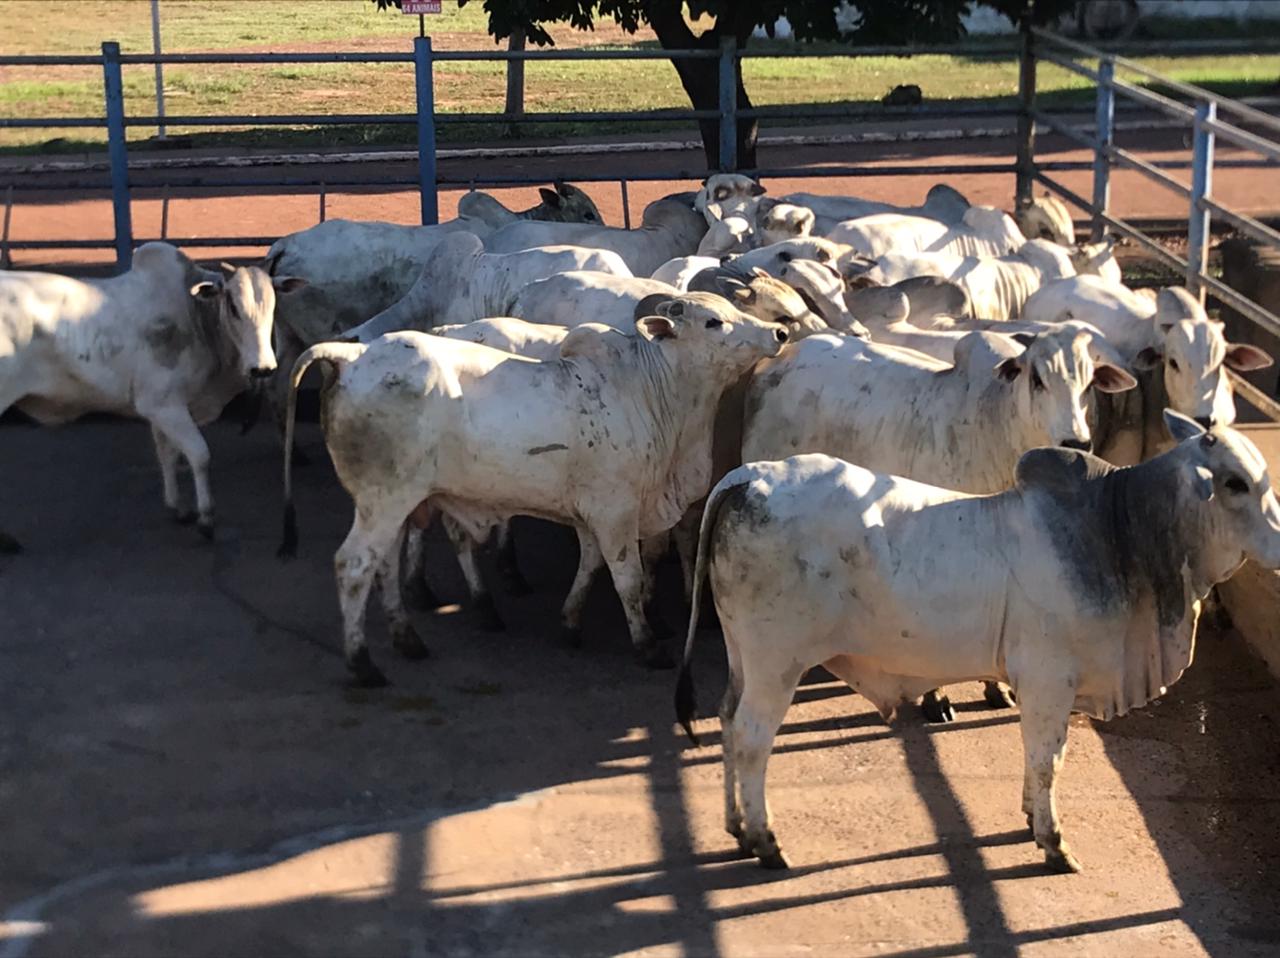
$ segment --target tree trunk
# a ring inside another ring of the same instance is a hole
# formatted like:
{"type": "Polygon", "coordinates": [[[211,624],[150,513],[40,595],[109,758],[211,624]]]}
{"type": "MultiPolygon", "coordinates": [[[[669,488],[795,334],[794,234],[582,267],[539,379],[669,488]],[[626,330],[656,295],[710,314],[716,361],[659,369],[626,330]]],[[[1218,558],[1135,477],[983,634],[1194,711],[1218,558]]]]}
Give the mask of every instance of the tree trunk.
{"type": "MultiPolygon", "coordinates": [[[[664,49],[718,49],[721,34],[735,33],[740,47],[745,45],[750,36],[750,29],[733,31],[723,27],[718,20],[716,27],[696,37],[685,22],[680,6],[659,1],[648,5],[647,18],[664,49]]],[[[681,59],[671,61],[695,110],[717,110],[719,106],[719,64],[717,59],[681,59]]],[[[756,147],[759,126],[755,119],[739,119],[737,125],[737,167],[750,170],[757,166],[756,147]]],[[[721,169],[719,143],[719,123],[714,120],[701,120],[699,124],[708,170],[721,169]]],[[[738,110],[750,108],[751,104],[742,79],[740,60],[735,65],[738,110]]]]}
{"type": "MultiPolygon", "coordinates": [[[[524,114],[524,85],[525,61],[513,59],[507,62],[507,77],[505,111],[508,115],[515,116],[524,114]]],[[[515,29],[509,37],[508,51],[524,51],[526,43],[526,32],[522,29],[515,29]]],[[[506,132],[509,137],[518,136],[518,125],[513,121],[507,125],[506,132]]]]}

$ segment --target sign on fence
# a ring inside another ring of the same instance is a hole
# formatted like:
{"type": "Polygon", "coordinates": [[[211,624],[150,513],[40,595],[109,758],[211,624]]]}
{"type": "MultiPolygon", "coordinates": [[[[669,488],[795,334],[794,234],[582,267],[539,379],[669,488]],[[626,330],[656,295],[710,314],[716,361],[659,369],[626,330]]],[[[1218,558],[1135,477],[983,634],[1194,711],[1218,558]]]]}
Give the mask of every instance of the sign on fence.
{"type": "Polygon", "coordinates": [[[442,13],[442,0],[402,0],[401,9],[402,14],[420,15],[427,14],[438,14],[442,13]]]}

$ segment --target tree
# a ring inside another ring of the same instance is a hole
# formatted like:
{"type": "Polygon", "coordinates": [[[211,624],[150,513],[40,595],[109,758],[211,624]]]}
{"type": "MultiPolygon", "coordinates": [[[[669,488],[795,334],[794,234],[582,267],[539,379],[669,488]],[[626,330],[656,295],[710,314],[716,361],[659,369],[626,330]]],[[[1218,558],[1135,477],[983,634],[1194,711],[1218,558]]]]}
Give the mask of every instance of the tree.
{"type": "MultiPolygon", "coordinates": [[[[712,18],[711,25],[697,34],[686,17],[684,0],[482,0],[490,34],[500,41],[522,31],[530,42],[543,46],[555,43],[544,25],[565,22],[580,30],[593,30],[596,18],[612,18],[629,34],[648,24],[665,50],[718,48],[723,37],[732,37],[741,48],[747,45],[757,26],[771,33],[779,17],[787,17],[797,40],[847,40],[855,43],[900,44],[938,43],[956,40],[964,34],[962,18],[978,1],[1003,13],[1016,22],[1026,15],[1041,23],[1073,8],[1076,0],[860,0],[852,6],[839,0],[688,0],[690,19],[712,18]]],[[[695,110],[716,110],[719,104],[719,68],[716,59],[674,59],[672,63],[695,110]]],[[[738,122],[738,160],[743,169],[756,167],[757,121],[751,119],[738,122]]],[[[709,170],[720,168],[718,122],[712,119],[699,122],[709,170]]],[[[752,105],[744,85],[740,60],[735,67],[738,109],[748,109],[752,105]]],[[[400,0],[373,0],[380,7],[399,6],[400,0]]]]}

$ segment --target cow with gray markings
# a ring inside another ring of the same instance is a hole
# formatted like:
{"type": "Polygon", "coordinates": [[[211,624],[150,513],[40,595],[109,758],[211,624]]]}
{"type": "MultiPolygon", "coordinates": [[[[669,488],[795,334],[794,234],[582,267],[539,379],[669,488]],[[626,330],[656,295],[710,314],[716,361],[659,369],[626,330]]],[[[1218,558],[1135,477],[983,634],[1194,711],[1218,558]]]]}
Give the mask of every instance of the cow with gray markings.
{"type": "Polygon", "coordinates": [[[213,535],[214,505],[209,478],[209,450],[199,428],[216,418],[233,397],[250,387],[260,390],[277,366],[271,341],[277,292],[286,295],[304,286],[304,280],[287,276],[270,277],[259,268],[224,265],[224,274],[203,270],[172,245],[156,242],[135,249],[131,270],[110,279],[88,281],[42,272],[0,272],[0,413],[13,406],[43,424],[60,425],[95,411],[146,419],[150,426],[162,474],[164,503],[179,522],[195,521],[205,537],[213,535]],[[185,460],[194,478],[196,512],[183,504],[177,475],[180,460],[185,460]]]}
{"type": "MultiPolygon", "coordinates": [[[[773,741],[802,675],[819,663],[862,695],[888,720],[899,703],[939,684],[978,679],[1008,682],[1018,693],[1025,758],[1022,811],[1050,869],[1064,873],[1081,870],[1064,835],[1054,796],[1073,711],[1106,721],[1161,697],[1192,662],[1200,604],[1212,586],[1229,578],[1247,558],[1270,570],[1280,567],[1280,511],[1262,454],[1246,437],[1224,425],[1206,431],[1194,421],[1166,410],[1165,421],[1176,444],[1169,452],[1138,466],[1120,469],[1081,451],[1050,448],[1031,450],[1019,460],[1012,487],[991,496],[974,496],[877,472],[820,454],[748,464],[726,475],[709,495],[701,530],[694,592],[709,578],[725,639],[731,678],[720,709],[725,773],[725,827],[743,850],[771,868],[787,867],[766,806],[765,775],[773,741]]],[[[699,605],[695,600],[676,698],[677,716],[692,737],[696,706],[690,663],[699,605]]]]}

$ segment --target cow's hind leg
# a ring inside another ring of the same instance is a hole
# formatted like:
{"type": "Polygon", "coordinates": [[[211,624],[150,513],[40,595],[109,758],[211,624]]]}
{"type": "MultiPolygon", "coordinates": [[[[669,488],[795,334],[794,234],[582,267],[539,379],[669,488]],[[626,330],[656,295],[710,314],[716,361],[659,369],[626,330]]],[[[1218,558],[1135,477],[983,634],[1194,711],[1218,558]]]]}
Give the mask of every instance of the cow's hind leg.
{"type": "Polygon", "coordinates": [[[595,575],[603,564],[603,557],[598,544],[590,531],[584,527],[577,527],[579,557],[576,575],[562,607],[562,639],[570,648],[579,648],[582,644],[581,616],[595,575]]]}
{"type": "Polygon", "coordinates": [[[382,509],[375,513],[357,503],[355,518],[351,529],[335,555],[335,575],[343,621],[344,654],[347,666],[353,676],[353,684],[364,687],[379,687],[387,684],[386,678],[372,661],[368,649],[364,629],[364,619],[367,600],[376,575],[384,565],[386,555],[397,544],[400,530],[411,505],[397,510],[382,509]]]}
{"type": "Polygon", "coordinates": [[[774,740],[804,670],[796,669],[766,674],[757,666],[748,670],[743,677],[742,693],[734,712],[730,736],[734,753],[734,764],[743,819],[743,833],[739,843],[759,858],[763,867],[773,869],[787,868],[787,864],[771,827],[765,791],[767,766],[774,740]]]}
{"type": "Polygon", "coordinates": [[[447,513],[442,513],[442,523],[453,546],[470,595],[472,606],[478,617],[482,628],[488,631],[504,631],[506,626],[497,609],[492,594],[485,584],[476,557],[476,540],[468,529],[447,513]]]}
{"type": "Polygon", "coordinates": [[[418,660],[428,657],[428,649],[413,628],[402,598],[400,585],[401,565],[400,559],[405,535],[403,524],[392,545],[386,552],[378,576],[381,599],[393,646],[405,659],[418,660]]]}
{"type": "Polygon", "coordinates": [[[425,548],[425,528],[429,525],[430,513],[425,518],[426,525],[421,527],[412,519],[407,523],[405,541],[403,549],[404,557],[400,587],[404,601],[409,608],[420,611],[434,610],[442,605],[426,577],[425,548]]]}
{"type": "Polygon", "coordinates": [[[1065,757],[1069,717],[1074,695],[1074,689],[1064,681],[1053,683],[1020,684],[1018,688],[1021,711],[1021,729],[1024,747],[1024,809],[1029,802],[1032,818],[1032,828],[1036,843],[1044,850],[1047,862],[1053,870],[1061,872],[1078,872],[1081,868],[1062,835],[1056,804],[1056,778],[1065,757]]]}
{"type": "Polygon", "coordinates": [[[722,752],[724,772],[724,807],[726,831],[738,841],[741,851],[747,855],[754,854],[745,840],[743,814],[738,798],[735,753],[734,723],[743,688],[741,657],[731,635],[725,634],[725,644],[729,670],[728,680],[719,711],[721,726],[722,752]]]}
{"type": "Polygon", "coordinates": [[[640,542],[640,549],[644,578],[644,591],[643,600],[646,618],[657,640],[662,641],[669,639],[674,635],[674,631],[661,613],[656,602],[656,580],[658,569],[670,546],[671,540],[669,535],[665,533],[650,537],[640,542]]]}
{"type": "Polygon", "coordinates": [[[625,612],[636,657],[649,668],[672,668],[674,663],[667,649],[656,641],[645,614],[645,575],[640,555],[639,539],[633,522],[625,526],[596,531],[596,537],[625,612]]]}
{"type": "Polygon", "coordinates": [[[197,529],[207,538],[213,538],[214,506],[209,475],[210,455],[207,443],[185,406],[167,406],[150,409],[139,406],[139,413],[150,422],[154,431],[179,450],[190,466],[195,489],[197,512],[197,529]]]}

